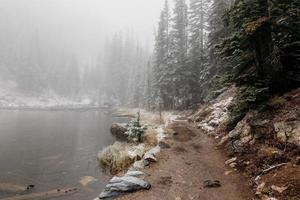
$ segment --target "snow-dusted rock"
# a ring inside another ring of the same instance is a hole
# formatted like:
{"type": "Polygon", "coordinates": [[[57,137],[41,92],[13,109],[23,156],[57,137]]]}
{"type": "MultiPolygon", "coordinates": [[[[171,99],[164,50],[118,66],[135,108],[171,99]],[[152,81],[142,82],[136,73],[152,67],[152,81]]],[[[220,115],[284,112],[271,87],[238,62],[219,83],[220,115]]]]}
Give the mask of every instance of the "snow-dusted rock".
{"type": "Polygon", "coordinates": [[[152,154],[145,154],[144,159],[145,160],[151,162],[157,162],[157,158],[152,154]]]}
{"type": "Polygon", "coordinates": [[[256,193],[254,194],[259,195],[260,195],[265,187],[266,185],[265,181],[264,183],[263,181],[262,183],[258,185],[256,189],[256,193]]]}
{"type": "MultiPolygon", "coordinates": [[[[230,130],[229,137],[232,139],[237,139],[239,138],[248,136],[251,132],[251,128],[250,126],[246,121],[246,119],[243,119],[243,120],[239,122],[235,128],[231,131],[230,130]]],[[[253,116],[248,116],[244,118],[249,118],[253,116]]]]}
{"type": "Polygon", "coordinates": [[[159,148],[161,147],[157,146],[151,149],[147,152],[145,153],[147,154],[151,154],[155,156],[159,156],[157,155],[159,154],[161,149],[159,148]]]}
{"type": "MultiPolygon", "coordinates": [[[[244,146],[248,144],[254,144],[256,140],[256,136],[254,134],[253,126],[254,124],[251,125],[250,122],[253,122],[253,120],[257,114],[256,112],[249,112],[237,125],[233,130],[229,132],[228,136],[223,137],[220,143],[218,144],[223,144],[229,141],[231,141],[233,142],[233,146],[235,151],[242,151],[244,146]]],[[[259,119],[257,123],[260,123],[259,119]]]]}
{"type": "Polygon", "coordinates": [[[234,101],[235,97],[237,93],[237,89],[236,87],[232,87],[227,89],[225,89],[227,90],[220,95],[219,94],[218,98],[213,101],[209,103],[201,104],[198,111],[187,119],[191,122],[196,122],[198,128],[203,130],[209,134],[213,133],[216,129],[225,123],[229,118],[229,110],[230,104],[231,106],[234,101]]]}
{"type": "Polygon", "coordinates": [[[208,109],[211,111],[205,119],[201,121],[198,125],[198,129],[199,128],[205,131],[210,132],[214,131],[218,126],[227,120],[228,120],[228,111],[227,107],[232,103],[233,99],[233,97],[228,97],[228,98],[216,103],[211,105],[208,109]]]}
{"type": "Polygon", "coordinates": [[[237,163],[233,162],[230,164],[229,165],[231,168],[235,168],[237,165],[237,163]]]}
{"type": "Polygon", "coordinates": [[[130,170],[124,175],[127,176],[136,177],[140,177],[144,175],[144,172],[134,170],[130,170]]]}
{"type": "Polygon", "coordinates": [[[146,148],[145,144],[140,144],[136,146],[131,146],[127,148],[127,154],[130,158],[130,159],[134,160],[138,160],[142,159],[143,155],[144,156],[146,149],[146,148]]]}
{"type": "Polygon", "coordinates": [[[230,165],[232,163],[237,161],[237,157],[234,157],[230,159],[225,162],[226,165],[230,165]]]}
{"type": "Polygon", "coordinates": [[[281,194],[282,193],[289,188],[287,187],[281,187],[274,185],[273,186],[272,184],[271,189],[281,194]]]}
{"type": "Polygon", "coordinates": [[[145,168],[144,161],[145,160],[141,160],[134,162],[133,167],[133,169],[144,169],[145,168]]]}
{"type": "Polygon", "coordinates": [[[224,135],[226,136],[223,136],[218,144],[218,146],[221,146],[227,143],[230,139],[228,135],[224,135]]]}
{"type": "Polygon", "coordinates": [[[300,122],[296,120],[295,121],[287,122],[281,121],[283,122],[278,122],[274,124],[274,128],[278,139],[284,142],[288,142],[293,143],[299,146],[300,146],[300,122]]]}
{"type": "Polygon", "coordinates": [[[113,177],[106,186],[104,190],[99,196],[99,197],[95,199],[103,199],[115,197],[128,193],[133,192],[140,190],[145,189],[147,190],[151,188],[151,186],[148,182],[138,178],[130,176],[125,176],[123,177],[113,177]]]}
{"type": "Polygon", "coordinates": [[[146,160],[152,162],[157,162],[157,157],[160,152],[160,150],[161,150],[159,146],[157,146],[153,148],[146,152],[144,156],[144,160],[146,160]]]}
{"type": "Polygon", "coordinates": [[[114,123],[113,125],[112,123],[111,130],[112,135],[113,135],[118,139],[123,140],[127,140],[128,137],[127,130],[126,124],[116,123],[114,123]]]}
{"type": "Polygon", "coordinates": [[[158,144],[158,146],[162,149],[169,149],[171,147],[169,143],[168,145],[168,143],[164,141],[160,141],[158,144]]]}

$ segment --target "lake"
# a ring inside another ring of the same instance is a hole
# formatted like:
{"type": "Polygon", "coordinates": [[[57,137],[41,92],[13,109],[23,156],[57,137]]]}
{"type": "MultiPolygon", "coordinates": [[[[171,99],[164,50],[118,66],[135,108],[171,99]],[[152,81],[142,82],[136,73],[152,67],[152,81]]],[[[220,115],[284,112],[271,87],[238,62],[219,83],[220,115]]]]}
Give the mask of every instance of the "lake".
{"type": "MultiPolygon", "coordinates": [[[[35,185],[33,192],[47,191],[60,188],[77,187],[80,189],[78,193],[72,196],[59,198],[64,200],[69,199],[92,199],[98,195],[104,187],[106,182],[110,178],[100,168],[96,157],[98,152],[105,147],[113,143],[115,140],[110,133],[110,127],[113,122],[128,122],[127,118],[118,118],[112,117],[109,113],[100,110],[94,111],[23,111],[1,110],[0,113],[0,183],[5,183],[23,185],[27,185],[31,184],[35,185]],[[79,182],[83,176],[91,176],[99,180],[85,188],[79,182]]],[[[13,194],[0,191],[0,199],[4,197],[13,196],[13,194]]]]}

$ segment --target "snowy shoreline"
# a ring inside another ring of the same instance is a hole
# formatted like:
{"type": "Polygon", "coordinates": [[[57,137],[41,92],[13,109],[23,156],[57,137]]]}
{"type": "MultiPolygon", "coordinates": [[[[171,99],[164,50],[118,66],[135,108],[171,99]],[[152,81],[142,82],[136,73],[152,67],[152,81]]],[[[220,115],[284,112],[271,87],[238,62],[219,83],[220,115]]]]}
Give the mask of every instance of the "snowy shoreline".
{"type": "Polygon", "coordinates": [[[86,111],[107,110],[112,109],[111,107],[103,106],[84,105],[63,105],[61,106],[0,106],[0,111],[2,110],[21,111],[86,111]]]}
{"type": "MultiPolygon", "coordinates": [[[[163,140],[167,137],[166,132],[166,127],[171,123],[176,120],[179,116],[172,113],[167,112],[163,115],[161,119],[158,113],[153,112],[142,109],[119,108],[117,111],[125,115],[133,115],[138,112],[141,114],[141,119],[142,123],[147,125],[148,127],[152,127],[155,132],[156,143],[151,145],[150,144],[146,145],[148,141],[143,141],[142,143],[136,144],[119,141],[115,142],[107,151],[109,152],[108,157],[109,159],[111,156],[111,152],[126,152],[121,160],[119,154],[117,153],[115,158],[121,161],[134,160],[128,167],[126,167],[112,177],[98,197],[93,200],[107,199],[116,198],[128,194],[136,192],[140,190],[149,190],[151,187],[151,183],[145,180],[145,169],[150,167],[150,164],[154,162],[154,163],[159,161],[158,157],[161,151],[166,148],[169,148],[169,144],[163,140]],[[127,157],[127,159],[123,158],[127,157]]],[[[103,156],[107,157],[102,151],[97,156],[100,163],[103,156]]],[[[146,134],[151,134],[148,128],[146,134]]],[[[117,161],[115,161],[108,163],[113,163],[117,161]]]]}
{"type": "Polygon", "coordinates": [[[18,92],[15,88],[5,87],[0,88],[0,110],[20,110],[37,111],[41,110],[48,111],[53,111],[76,110],[92,110],[105,109],[109,109],[112,107],[103,103],[107,101],[102,101],[98,102],[90,96],[83,96],[79,98],[74,99],[61,96],[52,91],[45,92],[39,95],[35,94],[26,94],[18,92]]]}

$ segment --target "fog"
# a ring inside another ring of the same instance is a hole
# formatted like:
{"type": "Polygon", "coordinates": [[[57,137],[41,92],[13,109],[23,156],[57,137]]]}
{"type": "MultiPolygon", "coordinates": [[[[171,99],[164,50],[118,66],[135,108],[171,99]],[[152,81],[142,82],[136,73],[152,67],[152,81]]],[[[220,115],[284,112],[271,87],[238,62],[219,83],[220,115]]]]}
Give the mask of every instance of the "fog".
{"type": "Polygon", "coordinates": [[[163,1],[159,0],[78,0],[1,0],[1,5],[0,9],[1,13],[1,32],[7,32],[12,29],[20,34],[29,34],[36,31],[39,32],[43,40],[50,41],[55,39],[58,43],[63,42],[69,44],[71,48],[76,47],[75,49],[79,51],[93,51],[109,37],[114,33],[120,31],[131,31],[135,33],[142,42],[153,42],[153,29],[156,24],[163,1]]]}
{"type": "MultiPolygon", "coordinates": [[[[57,96],[72,100],[81,101],[85,98],[91,101],[102,101],[104,97],[116,99],[118,95],[114,88],[114,79],[112,73],[119,74],[120,68],[129,67],[126,71],[135,71],[133,65],[138,65],[142,69],[150,56],[153,46],[155,27],[158,21],[159,14],[164,2],[160,0],[32,0],[0,0],[0,71],[1,95],[25,95],[31,97],[44,95],[46,99],[51,96],[57,96]],[[112,51],[122,50],[121,55],[112,58],[112,51]],[[124,52],[133,54],[126,56],[126,63],[123,56],[124,52]],[[119,59],[118,63],[111,63],[115,61],[119,59]],[[136,57],[141,58],[138,62],[136,57]],[[108,70],[114,68],[113,72],[108,70]]],[[[121,85],[129,87],[129,77],[124,77],[124,81],[121,85]]]]}

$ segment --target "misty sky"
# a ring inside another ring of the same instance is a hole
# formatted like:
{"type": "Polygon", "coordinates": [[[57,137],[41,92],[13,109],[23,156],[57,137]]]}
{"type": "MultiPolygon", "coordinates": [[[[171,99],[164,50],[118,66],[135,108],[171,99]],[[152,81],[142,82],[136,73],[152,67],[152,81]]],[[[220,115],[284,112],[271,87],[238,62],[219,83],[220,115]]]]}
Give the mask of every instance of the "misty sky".
{"type": "Polygon", "coordinates": [[[154,28],[158,21],[160,10],[163,8],[164,0],[0,0],[0,30],[9,30],[15,35],[16,40],[26,34],[38,34],[41,40],[50,43],[60,41],[70,48],[84,54],[95,53],[103,45],[105,40],[111,38],[114,33],[122,31],[127,32],[129,31],[134,32],[142,43],[152,45],[153,43],[154,28]]]}

